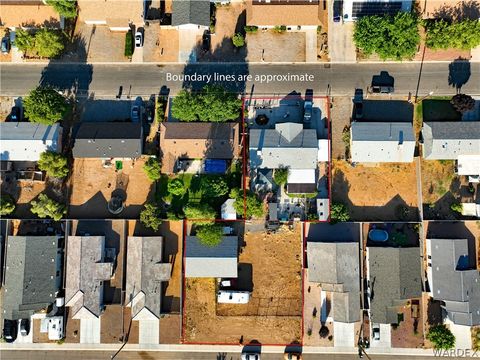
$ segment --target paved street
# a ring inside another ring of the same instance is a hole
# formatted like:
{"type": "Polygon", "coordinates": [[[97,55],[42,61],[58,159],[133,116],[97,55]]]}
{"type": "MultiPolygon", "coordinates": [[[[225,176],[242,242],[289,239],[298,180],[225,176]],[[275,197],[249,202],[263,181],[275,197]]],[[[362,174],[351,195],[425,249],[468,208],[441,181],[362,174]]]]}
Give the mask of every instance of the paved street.
{"type": "MultiPolygon", "coordinates": [[[[177,92],[185,85],[191,85],[196,89],[205,82],[166,81],[167,73],[175,75],[189,74],[209,75],[218,74],[229,75],[250,74],[253,78],[257,75],[313,74],[314,82],[294,81],[276,81],[268,82],[250,81],[222,82],[231,90],[256,94],[285,94],[294,91],[303,92],[309,88],[314,89],[316,95],[325,95],[329,90],[331,95],[353,95],[355,87],[366,88],[371,82],[372,76],[386,70],[395,79],[395,94],[407,95],[410,91],[414,96],[416,90],[420,67],[420,63],[411,63],[393,64],[384,64],[279,65],[267,64],[218,64],[168,65],[134,64],[122,65],[52,64],[46,65],[36,64],[20,65],[14,64],[2,65],[0,81],[2,95],[24,95],[31,89],[39,84],[50,84],[62,89],[77,88],[79,94],[85,95],[93,93],[97,96],[116,96],[122,86],[122,96],[148,95],[159,92],[162,86],[169,87],[171,95],[177,92]]],[[[424,96],[433,91],[435,95],[455,94],[455,87],[450,84],[463,85],[462,92],[474,95],[480,94],[480,63],[464,63],[459,64],[439,63],[424,63],[419,88],[419,96],[424,96]]]]}

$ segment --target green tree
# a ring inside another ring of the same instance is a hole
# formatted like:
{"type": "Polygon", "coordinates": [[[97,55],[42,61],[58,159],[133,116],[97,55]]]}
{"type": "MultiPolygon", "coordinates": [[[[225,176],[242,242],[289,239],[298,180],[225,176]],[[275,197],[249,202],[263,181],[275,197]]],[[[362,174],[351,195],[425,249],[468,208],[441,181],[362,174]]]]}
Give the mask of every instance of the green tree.
{"type": "Polygon", "coordinates": [[[236,199],[233,205],[238,215],[244,215],[244,210],[246,210],[246,218],[257,217],[261,217],[265,215],[264,206],[262,201],[252,192],[247,192],[245,199],[243,190],[239,189],[233,189],[230,193],[230,198],[236,199]]]}
{"type": "Polygon", "coordinates": [[[13,199],[10,195],[6,194],[2,194],[0,197],[0,216],[5,216],[11,214],[15,209],[15,204],[13,199]]]}
{"type": "Polygon", "coordinates": [[[66,98],[60,94],[54,89],[50,87],[44,87],[40,86],[31,91],[28,96],[24,100],[24,112],[26,117],[28,117],[31,122],[40,123],[46,125],[51,125],[63,119],[72,106],[67,103],[66,98]]]}
{"type": "MultiPolygon", "coordinates": [[[[204,203],[195,204],[191,203],[185,206],[183,210],[186,218],[188,219],[203,220],[209,222],[215,219],[216,215],[216,211],[209,205],[204,203]]],[[[197,223],[200,221],[196,221],[197,223]]]]}
{"type": "Polygon", "coordinates": [[[463,207],[461,203],[452,203],[450,207],[450,209],[454,212],[460,213],[461,215],[463,208],[463,207]]]}
{"type": "Polygon", "coordinates": [[[26,52],[33,49],[35,44],[35,36],[31,34],[26,30],[20,28],[16,30],[15,37],[15,46],[21,51],[25,53],[26,52]]]}
{"type": "Polygon", "coordinates": [[[197,226],[196,231],[196,235],[199,239],[200,243],[206,246],[213,247],[217,246],[221,243],[223,235],[223,227],[219,224],[212,223],[208,224],[204,224],[197,226]]]}
{"type": "Polygon", "coordinates": [[[430,328],[426,338],[431,341],[436,349],[442,349],[447,350],[453,348],[455,345],[455,337],[449,329],[445,325],[441,324],[442,325],[437,325],[430,328]]]}
{"type": "Polygon", "coordinates": [[[288,176],[289,174],[289,169],[285,167],[283,167],[281,168],[275,169],[273,179],[276,184],[280,186],[286,183],[287,183],[288,176]]]}
{"type": "Polygon", "coordinates": [[[43,28],[36,32],[35,37],[34,49],[40,57],[51,58],[55,57],[61,54],[64,49],[64,39],[62,33],[56,30],[43,28]]]}
{"type": "Polygon", "coordinates": [[[57,12],[62,16],[66,18],[73,18],[77,16],[76,0],[46,0],[46,3],[54,8],[56,12],[57,12]]]}
{"type": "Polygon", "coordinates": [[[458,112],[463,113],[474,109],[475,107],[475,101],[471,96],[464,94],[457,94],[452,97],[452,98],[450,102],[453,106],[458,112]]]}
{"type": "Polygon", "coordinates": [[[205,197],[210,198],[215,198],[223,196],[227,194],[229,190],[228,184],[225,179],[219,176],[206,176],[202,178],[201,185],[202,192],[205,197]]]}
{"type": "Polygon", "coordinates": [[[68,164],[68,160],[66,156],[62,154],[51,151],[46,151],[40,154],[40,158],[38,162],[38,166],[40,170],[46,171],[49,176],[57,178],[63,178],[68,175],[69,171],[68,164]]]}
{"type": "Polygon", "coordinates": [[[235,93],[228,93],[225,88],[217,85],[206,85],[200,92],[193,92],[190,90],[182,90],[172,101],[171,113],[173,117],[182,121],[192,122],[193,121],[216,122],[224,122],[230,120],[234,120],[239,119],[242,102],[235,93]]]}
{"type": "Polygon", "coordinates": [[[350,218],[350,217],[348,209],[344,204],[340,203],[332,203],[330,211],[330,223],[345,222],[351,219],[350,218]]]}
{"type": "Polygon", "coordinates": [[[156,157],[150,157],[144,164],[143,169],[148,178],[152,181],[156,181],[160,179],[161,175],[161,167],[160,163],[156,157]]]}
{"type": "Polygon", "coordinates": [[[169,193],[175,196],[180,196],[186,193],[187,189],[186,189],[182,180],[178,178],[173,178],[175,179],[170,180],[167,186],[167,189],[169,193]]]}
{"type": "Polygon", "coordinates": [[[245,45],[245,41],[244,37],[241,33],[237,33],[233,36],[232,41],[234,46],[238,48],[242,47],[245,45]]]}
{"type": "Polygon", "coordinates": [[[359,19],[355,23],[353,40],[355,44],[364,54],[368,56],[376,53],[382,60],[391,59],[399,60],[412,58],[415,54],[420,41],[419,28],[418,30],[419,20],[415,13],[399,12],[393,16],[366,16],[359,19]]]}
{"type": "Polygon", "coordinates": [[[143,225],[148,228],[150,228],[156,231],[158,230],[162,222],[160,218],[160,210],[156,205],[152,204],[145,204],[144,209],[141,211],[140,216],[140,220],[143,225]]]}
{"type": "Polygon", "coordinates": [[[66,206],[62,204],[55,201],[44,194],[40,194],[37,199],[39,200],[31,201],[31,212],[36,215],[40,218],[44,218],[48,217],[53,218],[56,222],[62,219],[63,215],[67,213],[66,206]]]}
{"type": "Polygon", "coordinates": [[[448,21],[442,19],[438,20],[429,20],[425,22],[426,36],[426,46],[432,49],[445,49],[454,48],[458,49],[469,50],[480,45],[480,22],[477,20],[466,19],[459,21],[448,21]]]}

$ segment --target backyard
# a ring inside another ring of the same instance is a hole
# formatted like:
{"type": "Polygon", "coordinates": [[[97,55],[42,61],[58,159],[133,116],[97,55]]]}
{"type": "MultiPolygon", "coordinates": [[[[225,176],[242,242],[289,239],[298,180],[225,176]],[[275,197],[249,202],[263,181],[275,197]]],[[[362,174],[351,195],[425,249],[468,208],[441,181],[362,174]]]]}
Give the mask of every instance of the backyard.
{"type": "Polygon", "coordinates": [[[422,299],[415,299],[408,301],[406,305],[397,307],[399,324],[395,326],[392,326],[391,335],[391,343],[393,348],[420,348],[424,345],[423,330],[423,307],[421,303],[422,299]]]}
{"type": "Polygon", "coordinates": [[[368,246],[399,247],[414,247],[419,246],[419,239],[420,223],[363,223],[363,242],[368,246]],[[380,241],[372,241],[372,236],[369,236],[369,232],[373,230],[382,230],[388,233],[388,237],[386,241],[378,242],[380,241]]]}
{"type": "Polygon", "coordinates": [[[332,202],[345,204],[349,210],[351,219],[356,221],[369,220],[378,221],[391,220],[414,221],[418,219],[418,202],[415,163],[403,164],[378,164],[374,166],[367,166],[358,164],[354,166],[342,160],[333,160],[332,197],[332,202]]]}

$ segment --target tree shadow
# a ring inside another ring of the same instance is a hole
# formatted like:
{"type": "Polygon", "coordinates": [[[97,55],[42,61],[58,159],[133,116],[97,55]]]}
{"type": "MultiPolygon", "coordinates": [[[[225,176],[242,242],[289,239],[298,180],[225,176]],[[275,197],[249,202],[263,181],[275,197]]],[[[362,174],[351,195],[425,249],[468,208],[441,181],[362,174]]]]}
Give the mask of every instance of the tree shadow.
{"type": "Polygon", "coordinates": [[[467,19],[474,20],[478,20],[480,17],[480,3],[476,0],[466,0],[455,3],[457,5],[444,5],[436,9],[433,13],[433,18],[449,20],[460,21],[467,19]]]}
{"type": "Polygon", "coordinates": [[[469,80],[471,75],[471,66],[469,61],[465,59],[459,58],[449,64],[449,69],[448,84],[456,89],[457,93],[459,93],[462,86],[466,84],[469,80]]]}

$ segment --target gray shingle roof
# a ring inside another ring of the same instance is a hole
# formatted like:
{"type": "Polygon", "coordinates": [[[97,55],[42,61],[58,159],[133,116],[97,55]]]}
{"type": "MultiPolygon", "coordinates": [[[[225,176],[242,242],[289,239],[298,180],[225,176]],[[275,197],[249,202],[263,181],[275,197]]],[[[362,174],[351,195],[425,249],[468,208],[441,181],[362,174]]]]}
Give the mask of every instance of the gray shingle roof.
{"type": "Polygon", "coordinates": [[[205,26],[210,26],[210,2],[207,0],[173,0],[172,19],[172,25],[175,26],[191,24],[205,26]]]}
{"type": "Polygon", "coordinates": [[[276,129],[254,129],[250,130],[249,143],[249,150],[251,167],[258,168],[269,168],[273,169],[281,167],[288,167],[294,169],[313,169],[317,168],[318,152],[318,141],[315,129],[303,129],[303,124],[291,123],[276,124],[276,129]],[[302,159],[302,161],[297,160],[302,159]]]}
{"type": "Polygon", "coordinates": [[[323,242],[308,242],[307,248],[308,266],[308,277],[309,281],[321,284],[322,290],[333,292],[333,315],[334,321],[345,322],[355,322],[360,320],[360,283],[359,260],[359,244],[355,242],[321,243],[323,242]]]}
{"type": "Polygon", "coordinates": [[[473,269],[469,266],[468,241],[465,239],[428,239],[431,243],[431,271],[432,277],[430,286],[433,298],[445,302],[445,309],[450,320],[459,325],[473,326],[480,325],[480,277],[478,269],[473,269]]]}
{"type": "Polygon", "coordinates": [[[46,308],[55,301],[55,297],[61,283],[60,273],[57,278],[57,270],[61,270],[62,266],[60,259],[58,244],[58,237],[54,236],[9,236],[7,241],[6,254],[6,267],[3,306],[3,318],[13,320],[24,318],[28,318],[35,312],[46,308]]]}
{"type": "Polygon", "coordinates": [[[170,280],[171,267],[171,263],[162,263],[162,257],[163,237],[128,237],[127,254],[126,296],[125,301],[127,304],[133,300],[132,313],[132,318],[136,316],[142,309],[146,308],[154,315],[159,318],[161,310],[162,282],[170,280]],[[139,301],[134,300],[137,295],[141,298],[139,301]]]}
{"type": "Polygon", "coordinates": [[[202,245],[197,237],[193,236],[186,236],[185,263],[185,277],[226,277],[237,278],[238,241],[238,237],[234,236],[227,236],[223,237],[222,241],[218,246],[210,247],[202,245]]]}
{"type": "Polygon", "coordinates": [[[368,247],[369,265],[369,272],[371,291],[371,316],[373,322],[385,324],[392,323],[397,323],[397,306],[409,299],[420,297],[422,289],[421,282],[421,272],[420,251],[418,247],[404,248],[372,247],[368,247]]]}
{"type": "Polygon", "coordinates": [[[139,123],[124,122],[120,123],[116,122],[105,122],[101,123],[97,122],[85,123],[79,125],[74,136],[75,140],[73,151],[73,158],[136,158],[142,155],[142,150],[143,138],[142,125],[139,123]]]}
{"type": "Polygon", "coordinates": [[[449,159],[456,160],[459,155],[480,155],[480,121],[460,121],[458,122],[427,122],[423,124],[422,134],[423,138],[423,158],[430,160],[447,160],[449,159]]]}
{"type": "Polygon", "coordinates": [[[353,162],[412,162],[415,148],[415,140],[412,123],[406,123],[354,122],[351,126],[351,154],[353,162]]]}

